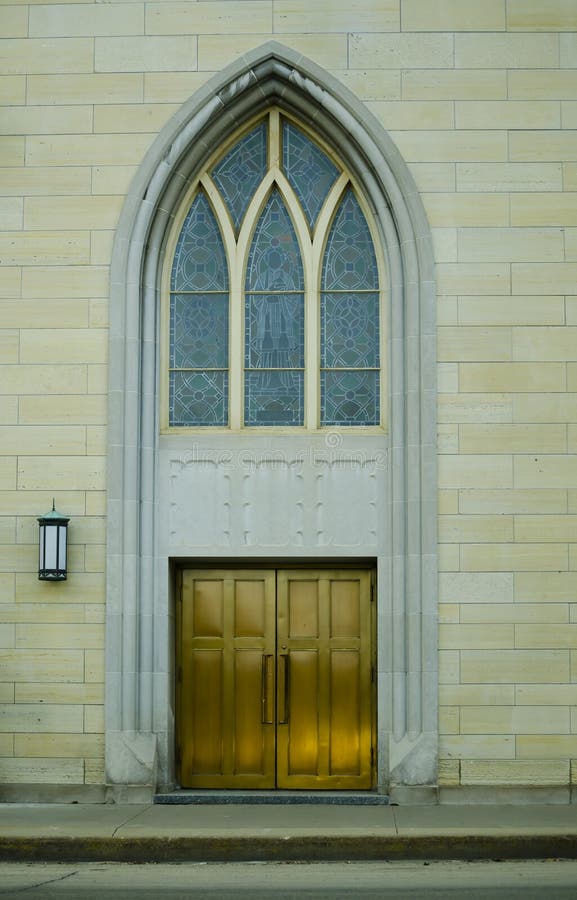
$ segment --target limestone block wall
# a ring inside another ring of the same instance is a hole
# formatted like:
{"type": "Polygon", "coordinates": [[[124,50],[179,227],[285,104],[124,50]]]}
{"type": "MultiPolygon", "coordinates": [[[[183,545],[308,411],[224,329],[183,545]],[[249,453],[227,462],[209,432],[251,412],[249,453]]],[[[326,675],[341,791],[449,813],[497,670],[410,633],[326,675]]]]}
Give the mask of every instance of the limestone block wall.
{"type": "Polygon", "coordinates": [[[0,651],[0,782],[7,784],[99,785],[103,780],[103,657],[108,274],[114,230],[130,180],[159,130],[193,92],[230,61],[273,38],[327,69],[362,100],[390,134],[412,170],[432,227],[437,265],[439,374],[440,742],[439,784],[449,787],[504,784],[564,786],[577,778],[577,14],[575,0],[212,0],[0,2],[0,651]],[[37,582],[37,516],[49,510],[54,496],[57,508],[71,517],[70,579],[59,586],[37,582]]]}

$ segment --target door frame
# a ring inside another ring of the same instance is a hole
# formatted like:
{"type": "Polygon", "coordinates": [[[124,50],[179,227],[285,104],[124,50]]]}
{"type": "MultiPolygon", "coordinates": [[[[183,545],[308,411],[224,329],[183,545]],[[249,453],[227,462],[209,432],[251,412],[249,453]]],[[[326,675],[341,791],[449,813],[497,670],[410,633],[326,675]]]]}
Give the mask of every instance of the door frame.
{"type": "MultiPolygon", "coordinates": [[[[378,780],[377,761],[377,717],[378,707],[377,684],[377,569],[376,560],[361,561],[346,559],[294,561],[290,559],[222,560],[212,558],[204,560],[179,560],[173,571],[175,606],[174,656],[175,661],[174,676],[175,715],[174,746],[175,771],[177,783],[181,785],[181,751],[183,739],[183,715],[181,711],[182,691],[184,686],[182,625],[183,609],[183,572],[190,571],[238,574],[244,572],[266,571],[275,573],[275,604],[276,608],[275,637],[275,656],[278,660],[279,651],[277,638],[278,628],[278,573],[296,572],[311,573],[356,571],[366,573],[369,577],[369,614],[370,720],[370,787],[356,789],[345,782],[344,786],[339,785],[337,777],[333,786],[325,788],[329,790],[352,790],[373,791],[377,789],[378,780]]],[[[275,720],[275,760],[274,787],[255,787],[250,790],[274,790],[280,792],[297,789],[292,787],[278,788],[278,761],[276,756],[279,751],[279,722],[275,720]]],[[[241,784],[236,787],[210,788],[219,791],[243,789],[241,784]]],[[[306,790],[317,789],[311,784],[298,789],[306,790]]]]}
{"type": "MultiPolygon", "coordinates": [[[[107,797],[121,801],[148,802],[157,790],[173,786],[174,695],[170,652],[174,626],[169,571],[174,559],[227,552],[243,556],[250,549],[238,543],[168,542],[167,483],[158,473],[164,438],[159,438],[156,403],[159,374],[158,333],[165,240],[186,186],[203,165],[211,149],[227,139],[231,130],[271,104],[314,124],[320,136],[333,143],[374,204],[377,227],[386,254],[390,311],[388,322],[389,423],[386,454],[387,489],[374,498],[382,520],[378,535],[365,549],[334,548],[335,552],[378,555],[381,590],[379,692],[384,710],[378,721],[379,780],[381,790],[397,787],[419,796],[436,799],[438,744],[436,355],[436,302],[433,240],[420,194],[407,164],[382,125],[345,86],[316,63],[278,42],[270,41],[247,53],[211,78],[166,123],[144,157],[128,191],[115,235],[110,280],[109,377],[109,417],[107,467],[105,723],[107,797]]],[[[183,436],[178,442],[182,460],[191,449],[191,438],[183,436]]],[[[302,557],[300,544],[293,555],[302,557]]]]}

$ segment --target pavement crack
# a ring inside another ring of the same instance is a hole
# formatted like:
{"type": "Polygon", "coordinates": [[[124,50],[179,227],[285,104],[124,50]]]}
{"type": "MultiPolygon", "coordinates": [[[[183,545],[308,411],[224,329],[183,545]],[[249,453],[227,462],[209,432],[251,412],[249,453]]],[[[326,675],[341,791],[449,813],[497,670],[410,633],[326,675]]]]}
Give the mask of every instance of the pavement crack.
{"type": "Polygon", "coordinates": [[[22,894],[39,888],[44,886],[62,881],[79,874],[79,870],[74,870],[58,877],[48,879],[20,888],[12,888],[7,891],[0,889],[0,895],[8,893],[12,895],[17,894],[22,894]]]}
{"type": "Polygon", "coordinates": [[[395,835],[398,836],[399,834],[399,830],[397,820],[396,812],[396,808],[393,806],[391,806],[393,817],[393,822],[395,830],[395,835]]]}
{"type": "Polygon", "coordinates": [[[113,830],[111,836],[113,838],[115,838],[120,829],[133,822],[146,811],[152,807],[149,805],[139,810],[131,816],[130,816],[124,821],[117,825],[113,830]]]}

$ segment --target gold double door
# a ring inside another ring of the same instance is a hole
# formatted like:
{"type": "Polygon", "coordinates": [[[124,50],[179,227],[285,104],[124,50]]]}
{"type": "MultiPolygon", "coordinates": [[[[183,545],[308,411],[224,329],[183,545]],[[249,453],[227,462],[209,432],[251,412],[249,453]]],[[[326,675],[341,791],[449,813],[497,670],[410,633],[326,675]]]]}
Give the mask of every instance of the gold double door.
{"type": "Polygon", "coordinates": [[[373,784],[373,713],[374,701],[371,592],[370,570],[294,570],[182,570],[179,575],[177,729],[179,776],[183,787],[243,789],[370,789],[373,784]]]}

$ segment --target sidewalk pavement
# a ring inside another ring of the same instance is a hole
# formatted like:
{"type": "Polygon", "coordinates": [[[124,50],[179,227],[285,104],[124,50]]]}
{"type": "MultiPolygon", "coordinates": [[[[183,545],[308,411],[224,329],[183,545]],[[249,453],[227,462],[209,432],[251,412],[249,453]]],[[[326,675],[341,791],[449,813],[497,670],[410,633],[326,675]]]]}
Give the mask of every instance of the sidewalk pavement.
{"type": "Polygon", "coordinates": [[[577,859],[577,805],[504,806],[431,806],[272,805],[243,804],[209,805],[16,804],[0,804],[0,861],[86,861],[153,862],[277,860],[287,861],[437,859],[507,859],[554,858],[577,859]]]}

